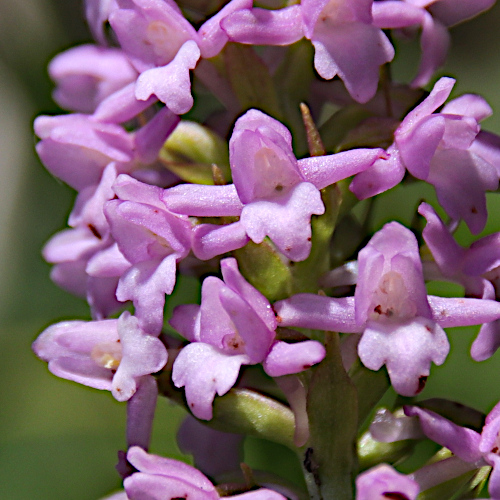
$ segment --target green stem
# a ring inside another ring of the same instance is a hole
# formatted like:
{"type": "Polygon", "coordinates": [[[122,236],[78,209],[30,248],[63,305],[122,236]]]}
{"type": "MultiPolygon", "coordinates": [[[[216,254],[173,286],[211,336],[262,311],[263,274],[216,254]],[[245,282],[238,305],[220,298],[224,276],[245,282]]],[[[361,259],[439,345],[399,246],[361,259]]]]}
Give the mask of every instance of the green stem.
{"type": "Polygon", "coordinates": [[[326,332],[326,357],[314,371],[309,388],[308,401],[308,411],[310,430],[310,438],[303,459],[303,466],[305,470],[305,478],[312,498],[324,500],[352,500],[354,496],[354,473],[357,468],[356,451],[356,439],[358,426],[357,395],[356,389],[343,367],[340,351],[339,334],[326,332]]]}

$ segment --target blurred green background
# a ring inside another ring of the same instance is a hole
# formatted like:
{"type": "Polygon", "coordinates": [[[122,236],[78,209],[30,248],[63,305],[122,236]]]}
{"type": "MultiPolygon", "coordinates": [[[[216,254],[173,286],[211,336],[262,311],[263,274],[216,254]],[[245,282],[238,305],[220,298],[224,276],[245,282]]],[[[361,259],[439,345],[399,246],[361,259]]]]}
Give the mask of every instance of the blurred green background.
{"type": "MultiPolygon", "coordinates": [[[[64,228],[74,194],[45,171],[34,155],[33,118],[40,113],[56,113],[57,108],[50,99],[51,85],[45,69],[50,58],[63,49],[90,40],[83,18],[81,0],[0,0],[0,415],[0,496],[2,500],[97,499],[120,486],[115,470],[116,451],[124,446],[125,406],[115,402],[110,394],[89,389],[54,377],[31,352],[30,344],[44,327],[60,319],[87,318],[87,305],[54,287],[49,278],[50,267],[40,257],[41,247],[53,233],[64,228]]],[[[453,96],[473,91],[484,96],[497,114],[484,123],[485,128],[500,134],[500,6],[496,5],[490,12],[452,30],[453,44],[446,68],[439,73],[459,78],[453,96]]],[[[500,398],[500,354],[480,365],[469,360],[468,349],[477,329],[456,329],[449,332],[453,349],[445,366],[433,369],[424,397],[444,396],[488,411],[500,398]]],[[[405,190],[396,189],[386,194],[377,206],[376,221],[378,225],[392,218],[409,223],[422,194],[415,186],[405,190]]],[[[180,458],[172,432],[182,417],[182,412],[161,400],[155,425],[152,451],[180,458]]],[[[418,53],[416,44],[401,44],[394,71],[396,79],[408,80],[413,75],[418,53]]],[[[488,200],[492,216],[485,233],[500,230],[500,205],[497,194],[490,194],[488,200]]],[[[462,242],[470,241],[470,236],[461,228],[462,242]]],[[[247,461],[259,460],[255,452],[249,452],[247,461]]],[[[432,189],[424,194],[432,200],[432,189]]]]}

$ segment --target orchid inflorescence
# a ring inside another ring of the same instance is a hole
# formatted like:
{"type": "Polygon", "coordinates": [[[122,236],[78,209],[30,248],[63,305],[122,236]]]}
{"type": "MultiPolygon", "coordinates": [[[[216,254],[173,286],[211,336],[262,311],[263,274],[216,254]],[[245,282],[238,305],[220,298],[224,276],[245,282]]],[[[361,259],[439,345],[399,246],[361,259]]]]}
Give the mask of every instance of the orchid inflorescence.
{"type": "Polygon", "coordinates": [[[217,499],[222,496],[268,499],[396,500],[477,498],[486,484],[492,498],[500,498],[500,403],[487,415],[445,399],[414,400],[424,389],[432,364],[443,365],[450,349],[445,327],[481,325],[470,352],[476,362],[490,358],[500,345],[500,232],[481,237],[465,248],[456,241],[454,232],[462,221],[474,236],[484,231],[487,220],[486,192],[498,190],[500,171],[500,137],[482,130],[479,123],[493,112],[484,99],[471,93],[448,100],[456,80],[444,76],[424,90],[444,62],[450,43],[449,28],[489,9],[495,0],[316,0],[261,2],[249,0],[86,0],[86,17],[97,44],[75,47],[55,57],[49,67],[56,103],[73,113],[36,118],[37,152],[46,169],[78,192],[66,229],[53,236],[42,251],[57,285],[88,300],[93,321],[64,321],[46,328],[32,346],[54,375],[112,393],[117,400],[127,402],[127,449],[119,452],[118,469],[125,488],[108,499],[217,499]],[[195,466],[148,453],[158,394],[184,407],[188,415],[179,432],[179,443],[188,441],[195,466]],[[245,434],[284,444],[295,452],[305,475],[295,484],[239,463],[245,434]],[[382,192],[409,185],[432,186],[436,196],[415,206],[411,228],[393,220],[375,232],[369,217],[382,192]],[[418,36],[422,58],[411,84],[394,83],[389,66],[395,55],[393,37],[418,36]],[[178,305],[170,315],[164,312],[181,274],[201,284],[201,303],[178,305]],[[424,465],[405,475],[393,468],[427,438],[443,448],[424,465]],[[428,295],[426,284],[431,281],[454,282],[465,291],[460,297],[428,295]],[[400,395],[392,407],[378,407],[390,385],[400,395]]]}

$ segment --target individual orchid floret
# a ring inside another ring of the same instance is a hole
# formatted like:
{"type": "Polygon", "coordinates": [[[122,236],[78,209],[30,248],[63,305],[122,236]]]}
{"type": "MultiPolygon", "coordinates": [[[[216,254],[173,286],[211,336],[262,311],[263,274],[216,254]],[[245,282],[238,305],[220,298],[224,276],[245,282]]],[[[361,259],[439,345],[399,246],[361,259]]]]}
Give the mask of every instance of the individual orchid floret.
{"type": "Polygon", "coordinates": [[[430,410],[413,406],[405,407],[405,413],[410,416],[418,416],[424,434],[430,439],[447,448],[462,461],[471,464],[472,468],[478,468],[488,464],[493,467],[489,480],[488,490],[492,498],[500,498],[500,457],[499,453],[500,443],[500,404],[497,404],[486,417],[485,425],[480,433],[470,428],[460,426],[436,413],[430,410]]]}
{"type": "Polygon", "coordinates": [[[375,370],[386,364],[392,384],[398,392],[408,395],[418,393],[428,374],[431,360],[438,365],[443,363],[449,351],[449,345],[444,330],[433,321],[425,287],[416,239],[411,231],[396,223],[390,223],[372,237],[369,243],[358,255],[359,277],[355,292],[355,316],[357,324],[365,324],[365,330],[358,346],[358,353],[362,362],[369,368],[375,370]]]}
{"type": "Polygon", "coordinates": [[[421,38],[420,42],[422,54],[418,73],[411,85],[415,87],[422,87],[427,84],[437,69],[444,64],[450,43],[450,37],[447,27],[454,25],[473,17],[488,9],[494,4],[495,0],[472,1],[468,0],[407,0],[399,1],[389,0],[374,2],[372,8],[373,22],[378,28],[403,30],[417,26],[421,28],[421,38]]]}
{"type": "Polygon", "coordinates": [[[406,169],[415,177],[434,185],[439,202],[449,215],[456,220],[463,219],[475,235],[484,228],[487,216],[485,191],[497,189],[498,183],[498,175],[494,164],[489,163],[489,158],[481,156],[481,149],[476,153],[472,146],[480,129],[478,122],[491,114],[491,108],[480,96],[464,95],[450,102],[438,113],[433,113],[445,102],[453,87],[455,80],[443,77],[436,84],[428,97],[408,114],[394,133],[394,142],[387,151],[390,159],[376,161],[371,169],[358,174],[349,188],[361,199],[372,196],[393,187],[402,180],[406,169]]]}
{"type": "Polygon", "coordinates": [[[321,361],[325,355],[324,347],[317,341],[309,341],[291,344],[275,340],[276,318],[267,299],[241,276],[235,259],[229,258],[221,261],[221,270],[224,281],[214,277],[208,277],[203,281],[201,306],[191,305],[177,306],[169,323],[192,343],[183,348],[173,364],[172,380],[177,387],[185,387],[188,406],[196,417],[207,420],[212,419],[212,404],[215,394],[224,395],[235,383],[242,365],[250,365],[262,363],[265,371],[271,376],[275,377],[300,372],[321,361]]]}
{"type": "Polygon", "coordinates": [[[111,233],[123,255],[132,265],[120,279],[117,290],[117,298],[121,301],[133,300],[135,312],[147,334],[159,335],[163,324],[163,309],[165,301],[165,294],[171,294],[176,281],[176,263],[187,256],[191,247],[191,224],[187,218],[169,212],[161,200],[162,189],[142,183],[122,173],[112,187],[118,199],[106,202],[105,213],[110,226],[111,233]]]}
{"type": "Polygon", "coordinates": [[[117,7],[110,12],[109,21],[117,37],[121,47],[129,57],[136,68],[141,72],[154,67],[163,66],[171,62],[183,44],[188,41],[197,39],[196,31],[184,17],[180,9],[173,1],[153,0],[116,0],[117,7]]]}
{"type": "Polygon", "coordinates": [[[119,302],[115,296],[118,279],[131,265],[114,246],[114,241],[109,233],[109,226],[103,212],[104,203],[115,196],[112,186],[117,176],[115,166],[112,162],[105,168],[100,183],[96,186],[88,186],[82,189],[77,198],[68,222],[72,228],[61,231],[52,237],[43,249],[44,260],[54,265],[51,272],[51,278],[59,287],[88,300],[94,319],[103,319],[123,307],[123,303],[119,302]],[[94,272],[99,268],[99,272],[94,272]]]}
{"type": "MultiPolygon", "coordinates": [[[[118,279],[131,265],[121,253],[110,249],[114,244],[103,209],[104,203],[115,197],[112,186],[119,171],[132,171],[138,178],[147,173],[152,182],[169,185],[173,176],[164,169],[159,170],[154,165],[158,152],[166,138],[175,126],[179,119],[164,107],[149,122],[133,133],[128,133],[120,126],[110,123],[99,123],[87,115],[72,115],[57,117],[41,117],[35,126],[38,133],[42,134],[39,127],[49,134],[37,144],[37,149],[50,171],[80,191],[68,222],[73,229],[62,231],[49,242],[44,250],[45,260],[56,265],[52,271],[52,279],[61,287],[87,299],[92,308],[92,316],[96,319],[102,319],[122,306],[115,296],[118,279]],[[87,266],[92,259],[92,272],[87,266]],[[106,258],[100,258],[105,250],[106,258]]],[[[112,96],[101,103],[100,107],[115,98],[112,96]]]]}
{"type": "Polygon", "coordinates": [[[373,370],[378,370],[385,364],[395,390],[402,395],[411,396],[421,391],[428,376],[431,362],[442,365],[450,348],[443,327],[461,326],[491,322],[500,317],[500,304],[490,300],[436,297],[427,295],[424,282],[417,240],[411,231],[398,223],[392,222],[384,226],[358,254],[358,279],[354,297],[332,298],[309,294],[300,294],[274,304],[281,326],[292,326],[362,334],[358,347],[358,354],[364,365],[373,370]]]}
{"type": "Polygon", "coordinates": [[[348,91],[355,100],[363,103],[369,101],[374,95],[377,89],[380,66],[392,60],[394,56],[394,49],[385,34],[373,24],[371,9],[372,1],[302,0],[300,4],[275,11],[269,11],[262,9],[241,10],[226,18],[222,23],[222,27],[228,34],[230,39],[237,42],[264,45],[289,45],[304,37],[311,41],[315,49],[314,65],[321,78],[329,80],[337,76],[343,81],[348,91]]]}
{"type": "Polygon", "coordinates": [[[92,318],[97,319],[102,319],[123,308],[124,304],[116,299],[116,290],[120,276],[132,266],[110,240],[101,241],[90,229],[84,227],[62,230],[52,237],[44,247],[43,254],[46,261],[54,265],[51,271],[51,278],[57,285],[70,293],[86,299],[91,308],[92,318]]]}
{"type": "Polygon", "coordinates": [[[241,8],[251,7],[251,0],[233,0],[215,16],[204,24],[198,33],[184,17],[178,6],[172,1],[150,0],[117,0],[118,8],[113,10],[109,17],[110,24],[115,32],[122,48],[140,73],[135,89],[136,97],[141,100],[146,100],[154,95],[176,114],[186,113],[194,105],[191,93],[190,70],[195,68],[200,57],[213,57],[220,53],[228,38],[219,26],[223,17],[241,8]]]}
{"type": "MultiPolygon", "coordinates": [[[[418,206],[418,213],[426,219],[427,223],[422,232],[422,236],[434,259],[434,263],[437,267],[438,271],[431,269],[426,269],[426,273],[435,277],[439,272],[443,278],[451,281],[455,281],[466,286],[465,280],[462,272],[463,262],[465,255],[465,249],[460,246],[454,238],[450,230],[444,223],[435,211],[432,206],[424,202],[418,206]]],[[[427,268],[431,268],[432,263],[424,260],[424,264],[427,268]]]]}
{"type": "Polygon", "coordinates": [[[51,272],[51,278],[60,287],[74,294],[87,299],[94,319],[103,319],[122,308],[124,304],[116,299],[116,289],[119,278],[131,265],[119,251],[110,233],[108,224],[103,211],[104,204],[115,196],[112,186],[117,176],[115,164],[110,163],[104,170],[100,183],[96,186],[88,186],[82,189],[77,197],[75,205],[69,217],[68,224],[72,227],[55,234],[44,247],[43,254],[45,260],[54,265],[51,272]]]}
{"type": "Polygon", "coordinates": [[[80,227],[78,228],[66,229],[55,234],[46,244],[43,250],[44,259],[49,263],[54,265],[51,272],[51,278],[58,286],[75,295],[85,298],[87,294],[88,277],[85,271],[89,259],[98,252],[107,248],[109,242],[104,242],[94,234],[90,228],[86,227],[80,227]]]}
{"type": "MultiPolygon", "coordinates": [[[[437,272],[433,272],[433,279],[456,282],[465,287],[465,295],[479,297],[486,299],[498,299],[499,295],[500,241],[500,233],[494,233],[476,241],[468,248],[460,247],[448,229],[431,206],[423,202],[417,211],[427,219],[427,224],[423,231],[422,235],[435,261],[427,263],[430,268],[433,264],[437,267],[437,272]]],[[[487,323],[482,326],[471,347],[471,356],[477,361],[482,361],[492,356],[500,346],[500,321],[497,320],[491,323],[487,323]]]]}
{"type": "Polygon", "coordinates": [[[65,321],[51,326],[41,333],[33,345],[33,350],[37,356],[48,363],[49,369],[54,375],[98,389],[109,390],[118,401],[128,401],[137,390],[137,382],[141,377],[160,371],[167,362],[167,350],[160,340],[153,336],[148,335],[140,328],[138,319],[124,311],[118,320],[114,319],[88,322],[82,321],[65,321]]]}
{"type": "Polygon", "coordinates": [[[421,28],[421,36],[420,43],[422,54],[417,75],[411,83],[412,87],[421,87],[426,85],[432,77],[436,70],[444,64],[450,44],[450,36],[446,27],[426,10],[422,2],[390,1],[374,1],[372,9],[374,23],[377,27],[385,29],[402,29],[417,26],[421,28]]]}
{"type": "Polygon", "coordinates": [[[136,80],[137,73],[121,50],[114,48],[107,48],[90,45],[82,45],[66,51],[56,56],[48,66],[49,75],[56,84],[56,88],[53,93],[53,99],[63,108],[82,113],[93,113],[99,103],[110,95],[136,80]]]}
{"type": "MultiPolygon", "coordinates": [[[[141,447],[131,447],[127,454],[127,458],[130,463],[138,471],[124,480],[124,486],[129,500],[143,500],[147,498],[153,500],[170,500],[178,498],[192,498],[200,500],[217,500],[221,498],[216,488],[200,471],[189,465],[179,461],[146,453],[141,447]]],[[[262,488],[237,495],[228,496],[227,498],[238,500],[285,500],[284,496],[272,490],[262,488]]]]}
{"type": "MultiPolygon", "coordinates": [[[[99,116],[77,114],[54,116],[39,116],[34,123],[35,132],[41,139],[36,146],[37,153],[45,166],[51,173],[75,189],[80,190],[88,186],[94,186],[98,184],[105,167],[113,161],[119,172],[132,172],[154,162],[162,145],[178,123],[179,118],[166,108],[159,110],[150,121],[134,132],[127,132],[118,122],[130,120],[144,109],[144,103],[138,106],[138,102],[133,95],[127,95],[127,86],[105,99],[98,107],[96,112],[99,116]]],[[[152,105],[149,101],[146,107],[152,105]]]]}
{"type": "Polygon", "coordinates": [[[237,120],[229,143],[231,172],[234,184],[221,186],[182,185],[166,190],[163,199],[171,211],[194,216],[240,216],[240,221],[227,226],[203,225],[196,230],[193,248],[198,258],[205,259],[245,246],[249,238],[256,243],[261,243],[267,235],[281,252],[291,261],[302,261],[308,257],[311,247],[311,232],[310,219],[313,214],[320,215],[325,211],[319,190],[342,179],[366,169],[384,153],[382,149],[362,149],[326,156],[296,160],[292,148],[292,138],[290,132],[283,124],[258,110],[252,109],[237,120]]]}
{"type": "Polygon", "coordinates": [[[373,24],[371,9],[372,2],[362,0],[350,1],[322,0],[302,0],[301,4],[304,23],[304,34],[313,43],[315,50],[315,68],[323,78],[330,79],[338,75],[353,98],[359,102],[366,102],[373,97],[377,89],[380,66],[391,61],[394,56],[394,49],[385,34],[373,24]]]}
{"type": "Polygon", "coordinates": [[[318,189],[304,178],[298,167],[291,145],[292,137],[287,128],[279,122],[257,110],[251,110],[237,120],[229,144],[232,176],[239,198],[244,205],[240,217],[241,224],[245,227],[247,235],[256,243],[261,243],[268,235],[283,254],[295,261],[304,260],[309,255],[311,246],[311,236],[310,219],[312,214],[321,215],[324,211],[324,206],[318,189]]]}
{"type": "Polygon", "coordinates": [[[194,251],[203,259],[246,245],[248,238],[260,244],[267,235],[285,256],[294,261],[304,260],[309,255],[311,247],[311,234],[310,219],[312,214],[322,214],[324,209],[319,190],[312,184],[306,181],[299,168],[291,146],[291,135],[287,128],[279,122],[257,110],[251,110],[237,120],[230,141],[230,163],[234,185],[218,186],[178,186],[166,191],[164,197],[165,202],[171,210],[197,216],[240,216],[240,221],[227,227],[211,226],[200,228],[194,246],[194,251]],[[218,235],[221,231],[232,233],[222,240],[218,235]],[[206,231],[217,234],[210,239],[206,231]]]}
{"type": "Polygon", "coordinates": [[[42,140],[35,147],[42,162],[51,173],[75,189],[80,190],[87,186],[98,184],[104,169],[110,162],[127,163],[132,161],[134,154],[134,145],[133,136],[129,134],[121,127],[115,124],[92,121],[88,115],[73,114],[50,117],[46,116],[39,116],[34,123],[35,134],[42,140]]]}
{"type": "Polygon", "coordinates": [[[356,480],[356,500],[395,499],[415,500],[419,494],[420,490],[418,483],[409,477],[398,472],[390,466],[386,464],[382,464],[359,475],[356,480]]]}

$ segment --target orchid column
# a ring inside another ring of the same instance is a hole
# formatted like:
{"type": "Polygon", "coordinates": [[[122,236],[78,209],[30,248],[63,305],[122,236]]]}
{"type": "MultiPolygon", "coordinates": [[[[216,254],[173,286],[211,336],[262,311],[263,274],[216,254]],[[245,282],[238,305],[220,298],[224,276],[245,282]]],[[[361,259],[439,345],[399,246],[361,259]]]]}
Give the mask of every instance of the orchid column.
{"type": "MultiPolygon", "coordinates": [[[[86,0],[87,21],[99,44],[72,48],[50,63],[57,102],[73,113],[36,119],[37,152],[49,171],[79,192],[66,229],[55,235],[44,249],[55,283],[88,301],[92,320],[59,322],[43,331],[32,348],[56,376],[108,391],[127,406],[127,436],[116,466],[125,488],[112,498],[139,499],[218,498],[222,496],[331,500],[368,499],[463,498],[478,495],[497,456],[490,415],[479,443],[480,422],[472,446],[455,446],[449,434],[439,439],[429,420],[436,411],[438,426],[477,424],[478,413],[443,399],[422,400],[432,364],[443,365],[450,349],[445,327],[482,325],[471,355],[479,361],[493,355],[499,345],[498,235],[477,240],[468,250],[456,243],[453,233],[462,222],[476,236],[488,224],[487,191],[497,191],[500,172],[500,137],[482,130],[479,123],[493,112],[485,100],[471,93],[448,101],[455,79],[434,77],[449,47],[448,27],[486,10],[494,3],[438,0],[433,2],[308,0],[261,5],[248,0],[209,3],[195,0],[86,0]],[[164,396],[186,409],[186,420],[179,432],[179,447],[193,455],[193,465],[148,453],[157,397],[164,396]],[[383,191],[410,184],[435,188],[434,208],[448,217],[444,223],[428,202],[414,208],[414,222],[408,227],[395,220],[375,228],[370,217],[383,191]],[[296,480],[250,468],[242,454],[246,435],[285,445],[295,453],[304,476],[296,480]],[[393,36],[419,33],[422,55],[416,78],[409,84],[393,82],[389,73],[394,54],[393,36]],[[445,447],[422,468],[405,475],[393,468],[413,453],[415,443],[428,438],[445,447]],[[171,314],[164,313],[181,274],[197,278],[201,291],[200,304],[179,304],[171,314]],[[447,298],[426,293],[430,281],[454,281],[464,286],[464,294],[447,298]],[[391,386],[398,396],[379,409],[380,400],[391,386]]],[[[494,472],[489,489],[496,496],[498,481],[494,472]]]]}

